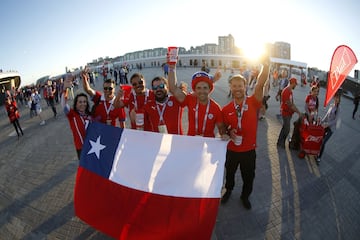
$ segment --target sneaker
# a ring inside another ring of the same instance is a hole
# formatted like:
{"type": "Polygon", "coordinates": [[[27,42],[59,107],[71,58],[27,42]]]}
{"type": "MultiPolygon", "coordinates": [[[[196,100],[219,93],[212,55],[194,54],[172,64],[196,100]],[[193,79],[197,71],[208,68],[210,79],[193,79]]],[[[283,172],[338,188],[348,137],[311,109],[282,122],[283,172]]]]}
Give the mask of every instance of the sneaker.
{"type": "Polygon", "coordinates": [[[45,125],[45,121],[44,120],[40,122],[41,127],[43,125],[45,125]]]}
{"type": "Polygon", "coordinates": [[[246,209],[250,210],[252,206],[251,205],[250,200],[249,202],[248,198],[242,197],[240,197],[243,205],[246,209]]]}
{"type": "Polygon", "coordinates": [[[221,203],[224,204],[229,200],[231,194],[231,190],[226,190],[225,194],[223,195],[221,199],[221,203]]]}
{"type": "Polygon", "coordinates": [[[319,165],[321,160],[318,156],[316,159],[316,164],[319,165]]]}

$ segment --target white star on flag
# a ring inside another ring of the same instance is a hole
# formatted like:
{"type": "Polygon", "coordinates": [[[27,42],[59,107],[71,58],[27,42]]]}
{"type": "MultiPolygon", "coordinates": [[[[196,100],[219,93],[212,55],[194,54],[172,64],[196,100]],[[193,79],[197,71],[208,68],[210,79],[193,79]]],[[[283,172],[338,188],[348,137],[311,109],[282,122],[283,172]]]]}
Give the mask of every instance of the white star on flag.
{"type": "Polygon", "coordinates": [[[91,148],[88,153],[88,154],[95,153],[98,159],[99,159],[100,155],[100,151],[104,149],[106,146],[101,144],[100,141],[101,136],[97,136],[99,137],[97,138],[96,142],[95,142],[91,140],[90,139],[91,148]]]}

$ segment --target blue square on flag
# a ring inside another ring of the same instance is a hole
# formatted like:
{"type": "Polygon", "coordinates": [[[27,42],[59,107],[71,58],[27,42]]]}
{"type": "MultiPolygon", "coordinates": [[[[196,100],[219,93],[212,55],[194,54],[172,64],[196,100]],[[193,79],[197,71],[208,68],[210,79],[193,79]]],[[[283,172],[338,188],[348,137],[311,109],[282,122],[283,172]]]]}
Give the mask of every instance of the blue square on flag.
{"type": "Polygon", "coordinates": [[[89,170],[107,179],[111,170],[116,149],[119,143],[123,130],[123,129],[95,122],[89,125],[87,131],[86,139],[85,139],[81,155],[80,166],[84,167],[89,170]]]}

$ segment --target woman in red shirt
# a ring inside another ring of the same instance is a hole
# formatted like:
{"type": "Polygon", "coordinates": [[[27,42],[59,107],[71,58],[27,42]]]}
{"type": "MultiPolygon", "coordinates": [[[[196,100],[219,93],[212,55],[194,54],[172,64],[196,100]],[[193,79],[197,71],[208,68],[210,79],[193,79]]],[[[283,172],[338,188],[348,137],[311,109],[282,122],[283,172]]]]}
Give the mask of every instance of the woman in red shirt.
{"type": "Polygon", "coordinates": [[[305,113],[307,114],[309,122],[311,122],[316,121],[316,120],[318,116],[318,112],[319,102],[318,97],[319,91],[319,87],[318,87],[314,85],[314,86],[311,87],[310,93],[306,96],[305,101],[305,113]]]}
{"type": "Polygon", "coordinates": [[[64,82],[64,89],[61,101],[64,111],[65,115],[67,116],[72,133],[75,147],[77,152],[78,159],[80,159],[82,147],[83,145],[86,132],[86,129],[88,125],[92,120],[90,113],[89,106],[89,101],[87,95],[83,93],[80,93],[75,96],[73,108],[70,107],[67,103],[68,94],[68,90],[71,85],[71,78],[68,77],[64,82]]]}
{"type": "Polygon", "coordinates": [[[18,119],[20,118],[20,115],[17,106],[17,104],[14,98],[10,96],[8,96],[6,100],[5,106],[8,116],[10,123],[12,123],[14,127],[17,134],[19,140],[20,134],[21,132],[21,135],[24,135],[18,119]]]}

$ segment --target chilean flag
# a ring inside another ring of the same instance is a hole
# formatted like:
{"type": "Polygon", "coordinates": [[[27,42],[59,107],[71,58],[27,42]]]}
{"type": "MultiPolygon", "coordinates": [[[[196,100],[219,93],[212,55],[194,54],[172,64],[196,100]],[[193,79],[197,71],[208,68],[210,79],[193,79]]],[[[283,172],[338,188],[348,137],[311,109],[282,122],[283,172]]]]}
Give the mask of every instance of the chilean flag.
{"type": "Polygon", "coordinates": [[[153,240],[169,239],[210,239],[215,223],[221,195],[227,142],[212,138],[164,134],[127,129],[123,129],[98,123],[92,123],[88,127],[76,179],[74,199],[76,215],[88,224],[110,236],[119,239],[153,240]]]}

